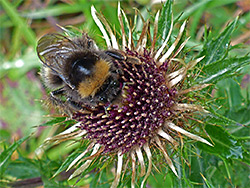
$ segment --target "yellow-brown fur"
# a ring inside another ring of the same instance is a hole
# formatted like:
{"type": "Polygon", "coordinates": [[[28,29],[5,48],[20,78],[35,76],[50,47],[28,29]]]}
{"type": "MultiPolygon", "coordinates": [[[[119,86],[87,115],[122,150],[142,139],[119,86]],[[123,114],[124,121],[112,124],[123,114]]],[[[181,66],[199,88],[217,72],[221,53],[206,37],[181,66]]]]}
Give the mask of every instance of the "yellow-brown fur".
{"type": "Polygon", "coordinates": [[[91,77],[87,78],[82,82],[80,83],[78,87],[78,91],[82,98],[89,97],[87,96],[91,96],[93,97],[98,90],[103,84],[109,75],[109,71],[110,67],[109,63],[107,61],[100,59],[102,60],[97,61],[94,68],[95,68],[94,73],[91,77]]]}

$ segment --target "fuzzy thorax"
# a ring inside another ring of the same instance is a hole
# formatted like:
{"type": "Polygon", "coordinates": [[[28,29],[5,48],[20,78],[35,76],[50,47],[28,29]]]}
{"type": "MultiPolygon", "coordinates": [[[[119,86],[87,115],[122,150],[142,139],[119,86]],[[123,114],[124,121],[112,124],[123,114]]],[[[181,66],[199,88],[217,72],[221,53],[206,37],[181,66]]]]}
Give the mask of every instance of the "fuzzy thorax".
{"type": "Polygon", "coordinates": [[[81,82],[80,82],[78,87],[78,91],[82,98],[85,98],[89,96],[94,96],[98,90],[103,84],[108,77],[109,75],[109,71],[110,67],[109,62],[101,59],[96,62],[94,67],[93,68],[93,75],[85,79],[81,82]]]}

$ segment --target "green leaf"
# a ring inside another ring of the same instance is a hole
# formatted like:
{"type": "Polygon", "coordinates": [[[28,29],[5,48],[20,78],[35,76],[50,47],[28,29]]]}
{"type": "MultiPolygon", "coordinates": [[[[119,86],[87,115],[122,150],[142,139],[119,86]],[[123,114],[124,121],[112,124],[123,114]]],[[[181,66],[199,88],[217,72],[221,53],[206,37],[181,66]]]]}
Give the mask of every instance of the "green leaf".
{"type": "MultiPolygon", "coordinates": [[[[232,119],[236,121],[240,122],[246,126],[248,126],[250,129],[250,116],[249,118],[250,110],[250,104],[248,104],[248,106],[237,111],[234,111],[232,110],[227,113],[227,117],[228,116],[232,119]]],[[[244,135],[246,136],[250,134],[246,132],[244,134],[242,131],[241,135],[243,136],[244,135]]]]}
{"type": "Polygon", "coordinates": [[[80,147],[82,148],[79,148],[72,153],[65,159],[63,163],[53,176],[54,177],[56,176],[67,169],[72,162],[82,153],[83,150],[84,152],[84,148],[80,147]]]}
{"type": "Polygon", "coordinates": [[[229,46],[229,44],[232,32],[233,32],[236,26],[238,21],[238,16],[232,23],[227,26],[224,30],[216,39],[212,39],[211,36],[206,39],[206,43],[204,44],[203,49],[199,55],[199,57],[204,56],[206,56],[205,57],[200,64],[201,66],[204,65],[208,65],[213,63],[214,62],[224,59],[227,54],[229,46]]]}
{"type": "Polygon", "coordinates": [[[164,5],[162,8],[162,10],[158,23],[158,34],[160,37],[158,41],[157,40],[157,45],[161,45],[167,37],[169,33],[171,25],[172,19],[172,6],[173,2],[172,0],[168,0],[164,5]]]}
{"type": "MultiPolygon", "coordinates": [[[[212,59],[208,58],[210,57],[205,57],[206,60],[209,64],[206,63],[206,65],[202,70],[204,77],[199,77],[197,80],[198,83],[214,83],[220,80],[233,75],[242,68],[247,65],[250,64],[250,57],[248,56],[244,57],[236,58],[232,58],[225,60],[220,60],[212,63],[215,57],[211,57],[212,59]]],[[[210,47],[213,48],[213,47],[214,46],[210,47]]]]}
{"type": "MultiPolygon", "coordinates": [[[[219,113],[222,114],[231,119],[245,125],[250,125],[250,118],[248,114],[250,114],[250,104],[247,98],[247,96],[243,96],[244,92],[240,88],[245,86],[242,85],[244,85],[241,78],[238,78],[234,79],[230,78],[228,79],[224,79],[220,81],[216,84],[217,91],[215,94],[216,99],[217,97],[216,103],[223,107],[218,110],[219,113]]],[[[236,127],[233,128],[238,130],[237,131],[239,136],[247,136],[246,132],[249,132],[244,129],[247,127],[242,127],[242,131],[238,132],[239,131],[239,127],[235,128],[236,127]]]]}
{"type": "Polygon", "coordinates": [[[52,126],[56,124],[63,123],[65,122],[66,118],[67,117],[57,117],[49,121],[47,121],[47,122],[40,125],[38,126],[52,126]]]}
{"type": "Polygon", "coordinates": [[[228,118],[216,112],[212,109],[209,109],[210,113],[208,114],[207,115],[205,121],[206,122],[212,125],[231,126],[243,126],[242,124],[238,123],[238,122],[228,118]]]}
{"type": "Polygon", "coordinates": [[[53,174],[57,168],[61,163],[61,160],[51,160],[51,159],[46,157],[42,160],[37,160],[36,163],[38,169],[39,169],[41,176],[44,188],[45,187],[50,188],[54,187],[53,188],[59,187],[57,188],[69,187],[68,185],[67,178],[63,176],[61,176],[57,178],[51,178],[53,174]]]}
{"type": "MultiPolygon", "coordinates": [[[[224,99],[225,100],[222,100],[223,104],[225,105],[223,106],[230,109],[227,110],[235,112],[243,108],[245,106],[241,105],[244,104],[244,99],[242,95],[240,90],[241,90],[239,83],[234,80],[235,79],[230,78],[228,79],[224,79],[219,82],[216,86],[218,87],[215,97],[224,99]],[[229,105],[226,105],[227,104],[229,105]]],[[[250,63],[250,60],[249,61],[250,63]]]]}
{"type": "Polygon", "coordinates": [[[9,160],[14,151],[16,151],[16,150],[23,142],[27,140],[30,136],[27,136],[23,138],[14,143],[5,150],[0,154],[0,163],[1,175],[3,174],[6,169],[7,166],[9,162],[9,160]]]}
{"type": "Polygon", "coordinates": [[[210,147],[205,145],[206,144],[197,143],[199,148],[200,148],[208,152],[219,156],[223,159],[234,159],[250,164],[250,159],[249,154],[244,148],[239,141],[232,136],[222,127],[217,126],[213,126],[208,124],[205,129],[208,134],[209,135],[213,142],[214,147],[210,147]]]}
{"type": "Polygon", "coordinates": [[[6,174],[10,176],[14,177],[18,179],[23,179],[39,177],[40,175],[39,170],[36,164],[36,161],[29,159],[21,157],[19,157],[19,159],[10,163],[5,173],[6,174]]]}

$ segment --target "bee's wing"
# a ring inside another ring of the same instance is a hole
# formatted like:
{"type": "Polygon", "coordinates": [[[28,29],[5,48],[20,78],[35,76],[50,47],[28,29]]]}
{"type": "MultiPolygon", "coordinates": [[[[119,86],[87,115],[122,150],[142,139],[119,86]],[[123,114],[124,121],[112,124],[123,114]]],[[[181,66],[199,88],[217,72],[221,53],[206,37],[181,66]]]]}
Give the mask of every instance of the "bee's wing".
{"type": "Polygon", "coordinates": [[[80,48],[75,43],[68,38],[60,34],[59,34],[53,33],[55,34],[48,34],[43,36],[38,42],[37,49],[37,53],[39,58],[45,66],[49,67],[52,71],[60,77],[65,83],[71,87],[73,87],[69,82],[64,74],[63,69],[64,71],[65,62],[70,55],[78,48],[80,48]]]}

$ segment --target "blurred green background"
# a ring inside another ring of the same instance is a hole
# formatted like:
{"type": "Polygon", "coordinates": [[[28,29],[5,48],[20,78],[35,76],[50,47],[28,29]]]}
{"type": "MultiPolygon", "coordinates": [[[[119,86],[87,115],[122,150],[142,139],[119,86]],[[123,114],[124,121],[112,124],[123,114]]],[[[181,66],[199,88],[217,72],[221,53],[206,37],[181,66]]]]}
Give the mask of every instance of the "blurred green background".
{"type": "MultiPolygon", "coordinates": [[[[100,46],[104,46],[104,42],[101,38],[101,33],[94,23],[90,13],[90,8],[93,4],[97,10],[100,10],[114,27],[118,28],[119,23],[117,19],[117,1],[57,0],[0,0],[0,109],[0,150],[1,152],[15,141],[28,135],[34,133],[32,137],[21,145],[18,151],[12,154],[12,161],[21,156],[25,158],[33,159],[35,149],[39,147],[43,140],[58,130],[53,127],[46,128],[44,123],[47,122],[52,111],[43,106],[41,101],[45,98],[46,92],[40,79],[39,70],[41,65],[36,55],[35,49],[37,40],[46,33],[55,32],[61,32],[59,25],[63,26],[72,25],[76,26],[89,33],[89,35],[95,39],[100,46]]],[[[203,34],[205,26],[209,29],[215,38],[226,26],[229,22],[239,16],[239,24],[236,29],[231,38],[232,51],[230,53],[231,56],[242,56],[250,52],[250,0],[175,0],[173,6],[174,18],[178,17],[182,20],[188,19],[187,35],[192,36],[186,46],[198,49],[203,41],[203,34]]],[[[221,104],[220,113],[228,117],[249,127],[250,123],[249,95],[250,91],[250,66],[242,70],[237,78],[223,80],[216,85],[217,92],[215,94],[221,104]]],[[[238,163],[227,166],[218,157],[206,155],[207,159],[210,163],[212,159],[219,166],[209,168],[213,180],[209,181],[216,187],[242,187],[247,186],[247,181],[250,182],[249,175],[249,165],[238,163]],[[232,172],[234,177],[227,173],[232,172]]],[[[160,1],[146,0],[140,0],[136,1],[122,1],[121,5],[129,17],[133,17],[134,11],[133,7],[139,9],[144,17],[148,17],[153,16],[162,5],[160,1]]],[[[152,187],[178,187],[162,174],[157,174],[149,179],[149,184],[152,187]],[[161,179],[165,179],[164,183],[161,179]]],[[[69,148],[66,150],[59,150],[66,145],[62,145],[48,153],[49,158],[63,160],[64,154],[75,148],[69,148]]],[[[228,128],[230,133],[249,141],[249,129],[245,129],[240,131],[228,128]]],[[[22,177],[20,174],[15,176],[21,178],[30,178],[29,175],[22,177]]],[[[249,152],[249,142],[245,142],[245,145],[249,152]]],[[[203,186],[195,183],[191,186],[203,186]]],[[[33,174],[39,176],[39,173],[34,171],[33,174]]],[[[192,170],[197,170],[195,166],[191,167],[192,170]]]]}

